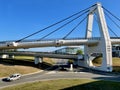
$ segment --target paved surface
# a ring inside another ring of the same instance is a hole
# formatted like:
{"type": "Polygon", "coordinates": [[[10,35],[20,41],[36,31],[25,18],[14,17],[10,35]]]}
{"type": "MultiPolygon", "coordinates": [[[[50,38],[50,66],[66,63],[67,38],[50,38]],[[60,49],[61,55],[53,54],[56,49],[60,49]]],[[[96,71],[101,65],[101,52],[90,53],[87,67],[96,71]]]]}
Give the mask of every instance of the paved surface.
{"type": "Polygon", "coordinates": [[[68,72],[64,71],[65,72],[61,71],[54,70],[52,71],[45,71],[38,73],[30,75],[22,76],[20,80],[12,81],[13,82],[8,82],[2,81],[2,78],[0,81],[0,88],[6,87],[9,86],[23,83],[36,81],[45,80],[59,79],[70,78],[81,78],[94,79],[107,80],[120,81],[120,75],[116,75],[100,72],[92,72],[94,71],[89,72],[86,70],[87,71],[83,71],[79,69],[78,72],[70,72],[66,71],[68,72]]]}

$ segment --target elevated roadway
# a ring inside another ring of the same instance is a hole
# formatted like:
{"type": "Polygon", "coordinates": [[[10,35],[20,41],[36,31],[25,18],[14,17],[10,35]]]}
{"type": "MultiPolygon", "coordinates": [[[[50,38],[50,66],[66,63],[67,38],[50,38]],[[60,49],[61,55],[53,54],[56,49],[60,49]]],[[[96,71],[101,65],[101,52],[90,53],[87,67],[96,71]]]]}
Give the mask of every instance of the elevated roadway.
{"type": "Polygon", "coordinates": [[[45,52],[0,52],[1,55],[5,54],[10,55],[14,55],[19,56],[17,55],[24,56],[29,56],[40,57],[44,57],[55,58],[68,59],[78,59],[79,55],[71,54],[58,54],[45,52]]]}
{"type": "Polygon", "coordinates": [[[74,46],[79,45],[86,45],[84,44],[90,45],[97,44],[98,43],[98,39],[71,39],[63,40],[65,39],[61,39],[57,40],[43,40],[41,41],[31,40],[19,42],[11,41],[2,42],[0,43],[0,47],[1,51],[3,49],[13,49],[24,48],[28,48],[43,47],[53,47],[56,46],[54,47],[65,46],[72,46],[76,45],[74,46]]]}

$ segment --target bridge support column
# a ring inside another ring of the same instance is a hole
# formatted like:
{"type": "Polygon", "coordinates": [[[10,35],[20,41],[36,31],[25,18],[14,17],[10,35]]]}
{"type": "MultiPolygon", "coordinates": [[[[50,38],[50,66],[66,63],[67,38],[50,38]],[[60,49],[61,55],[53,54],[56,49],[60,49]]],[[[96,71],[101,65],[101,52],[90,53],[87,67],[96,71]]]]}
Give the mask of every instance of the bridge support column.
{"type": "Polygon", "coordinates": [[[112,72],[112,57],[111,44],[107,46],[106,45],[104,42],[105,41],[101,39],[100,43],[96,46],[87,46],[86,44],[85,49],[85,55],[84,60],[85,58],[84,62],[84,66],[87,67],[102,71],[112,72]],[[101,53],[102,55],[102,63],[100,67],[97,67],[93,66],[92,61],[92,60],[95,58],[90,55],[93,53],[101,53]]]}
{"type": "Polygon", "coordinates": [[[103,71],[112,72],[112,50],[110,36],[109,35],[107,26],[106,21],[104,15],[103,9],[100,3],[97,3],[97,12],[98,16],[97,14],[99,22],[100,23],[98,23],[100,28],[101,40],[100,44],[101,43],[100,45],[99,43],[101,50],[102,48],[101,52],[102,50],[102,56],[103,58],[101,67],[98,68],[98,69],[103,71]]]}
{"type": "Polygon", "coordinates": [[[36,56],[35,57],[34,64],[39,64],[43,62],[43,58],[36,56]]]}
{"type": "Polygon", "coordinates": [[[11,59],[14,59],[14,55],[9,55],[10,60],[11,59]]]}
{"type": "Polygon", "coordinates": [[[93,17],[94,13],[96,13],[99,27],[100,33],[100,43],[99,41],[98,45],[94,45],[88,46],[90,45],[85,45],[85,55],[84,66],[87,67],[92,68],[103,71],[112,72],[112,53],[111,42],[110,37],[109,35],[107,26],[106,21],[104,15],[103,9],[100,3],[98,3],[93,7],[91,8],[89,13],[88,15],[88,19],[86,33],[86,39],[88,39],[92,37],[92,33],[93,17]],[[102,57],[103,57],[102,61],[102,65],[100,67],[96,67],[94,68],[92,64],[92,61],[90,60],[90,56],[92,53],[96,53],[98,52],[102,53],[102,57]]]}
{"type": "Polygon", "coordinates": [[[70,64],[70,71],[73,71],[73,64],[70,64]]]}
{"type": "Polygon", "coordinates": [[[84,56],[84,63],[85,67],[93,67],[92,59],[93,60],[91,57],[91,53],[93,52],[90,52],[90,47],[87,45],[85,45],[84,50],[85,55],[84,56]]]}

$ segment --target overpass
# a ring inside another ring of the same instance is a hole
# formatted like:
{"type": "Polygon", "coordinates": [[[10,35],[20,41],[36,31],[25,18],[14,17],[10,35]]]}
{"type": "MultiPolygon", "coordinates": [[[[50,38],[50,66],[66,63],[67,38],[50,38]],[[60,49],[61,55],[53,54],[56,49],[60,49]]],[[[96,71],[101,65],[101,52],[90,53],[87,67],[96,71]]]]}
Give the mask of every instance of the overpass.
{"type": "MultiPolygon", "coordinates": [[[[0,50],[9,49],[28,48],[45,47],[52,47],[69,46],[84,45],[85,49],[84,51],[85,55],[84,59],[85,59],[84,61],[77,63],[81,66],[82,66],[86,67],[103,71],[111,72],[112,70],[112,49],[111,45],[114,44],[120,44],[120,39],[119,37],[115,38],[110,38],[110,36],[108,32],[108,28],[109,29],[113,32],[107,24],[106,21],[104,14],[104,10],[108,11],[108,13],[112,14],[107,10],[99,3],[95,4],[90,7],[77,13],[72,15],[69,17],[47,27],[34,33],[23,38],[19,40],[13,41],[9,41],[1,42],[0,45],[0,50]],[[84,17],[67,35],[61,39],[42,40],[53,33],[57,31],[65,26],[78,18],[84,14],[87,13],[86,18],[87,16],[87,21],[86,34],[85,38],[81,38],[67,39],[65,38],[67,37],[82,23],[85,19],[84,17]],[[34,35],[45,30],[62,22],[76,15],[78,15],[77,17],[69,21],[63,25],[59,27],[53,31],[52,31],[48,34],[44,36],[40,39],[38,40],[23,40],[34,35]],[[97,67],[93,66],[92,61],[91,62],[90,57],[92,53],[102,53],[102,57],[103,57],[102,63],[100,67],[97,67]],[[100,36],[101,37],[95,38],[93,38],[92,35],[93,25],[94,15],[98,16],[97,17],[97,22],[99,26],[100,36]]],[[[114,16],[113,14],[112,16],[114,16]]]]}
{"type": "MultiPolygon", "coordinates": [[[[53,58],[57,58],[60,59],[58,58],[63,59],[74,59],[78,60],[79,59],[83,59],[83,56],[82,55],[70,54],[57,54],[50,52],[31,52],[23,51],[20,51],[16,52],[0,52],[0,55],[8,55],[9,57],[7,58],[14,58],[14,54],[16,56],[33,56],[35,60],[34,61],[35,64],[42,63],[43,61],[43,57],[53,58]]],[[[1,58],[2,58],[2,57],[1,56],[1,58]]]]}
{"type": "Polygon", "coordinates": [[[78,59],[79,55],[73,54],[57,54],[49,52],[31,52],[23,51],[20,51],[16,52],[0,52],[0,55],[4,54],[11,55],[9,56],[13,55],[17,55],[18,57],[18,55],[23,56],[30,56],[39,57],[44,58],[42,57],[55,58],[68,59],[78,59]]]}

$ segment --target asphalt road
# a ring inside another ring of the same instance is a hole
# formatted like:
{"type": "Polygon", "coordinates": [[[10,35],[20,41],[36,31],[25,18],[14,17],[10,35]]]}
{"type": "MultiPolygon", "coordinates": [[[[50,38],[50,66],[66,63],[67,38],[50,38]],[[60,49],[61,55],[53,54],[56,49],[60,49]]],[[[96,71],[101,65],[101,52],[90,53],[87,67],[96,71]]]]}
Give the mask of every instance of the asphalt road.
{"type": "Polygon", "coordinates": [[[73,78],[76,79],[74,78],[79,78],[94,79],[107,80],[111,80],[120,82],[120,75],[116,75],[102,72],[93,72],[83,71],[79,69],[78,72],[69,72],[63,71],[65,72],[56,70],[50,71],[45,71],[38,73],[30,75],[22,76],[20,80],[13,81],[11,82],[6,82],[1,80],[3,79],[0,79],[0,88],[2,88],[14,85],[21,84],[29,82],[31,82],[45,80],[61,79],[73,78]]]}

